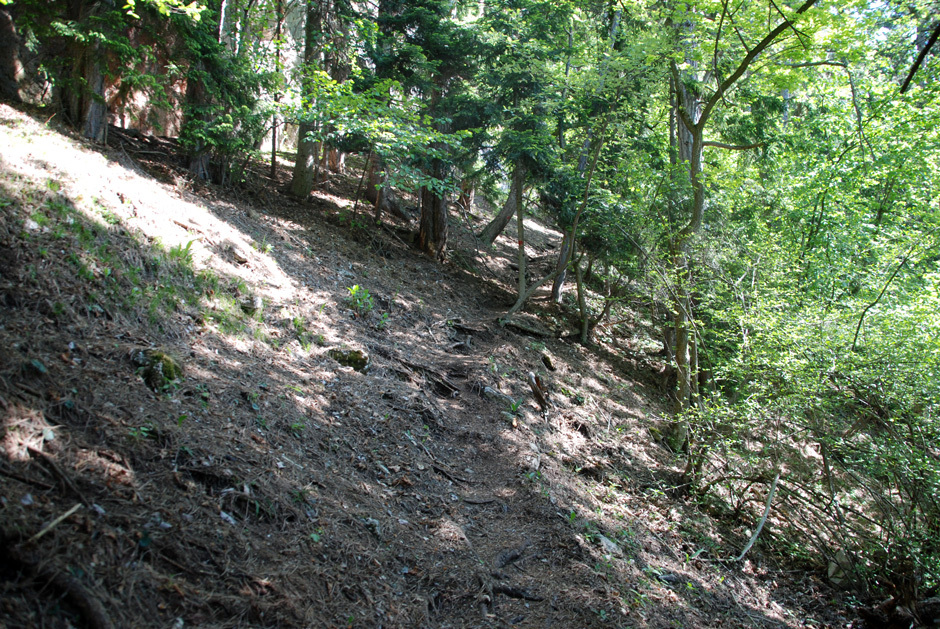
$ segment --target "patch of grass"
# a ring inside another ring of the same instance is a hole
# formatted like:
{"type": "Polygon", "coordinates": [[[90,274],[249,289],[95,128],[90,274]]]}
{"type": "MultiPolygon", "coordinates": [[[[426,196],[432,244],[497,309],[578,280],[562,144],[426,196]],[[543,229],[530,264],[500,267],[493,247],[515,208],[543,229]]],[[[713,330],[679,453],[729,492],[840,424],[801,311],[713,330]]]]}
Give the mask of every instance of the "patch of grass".
{"type": "Polygon", "coordinates": [[[235,298],[227,295],[220,295],[216,300],[215,305],[205,312],[205,319],[216,324],[223,334],[236,336],[241,334],[245,331],[247,327],[243,319],[243,314],[235,298]]]}

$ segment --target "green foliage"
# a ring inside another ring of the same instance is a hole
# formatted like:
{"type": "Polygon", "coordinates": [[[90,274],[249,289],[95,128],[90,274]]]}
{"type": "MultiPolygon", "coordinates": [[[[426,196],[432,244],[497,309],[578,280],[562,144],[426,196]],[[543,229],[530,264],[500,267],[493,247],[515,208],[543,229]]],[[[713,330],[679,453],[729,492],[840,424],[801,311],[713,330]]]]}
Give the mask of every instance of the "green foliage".
{"type": "Polygon", "coordinates": [[[361,317],[369,314],[373,309],[374,305],[372,297],[367,289],[358,285],[355,285],[347,288],[348,294],[345,300],[347,305],[353,310],[356,315],[361,317]]]}

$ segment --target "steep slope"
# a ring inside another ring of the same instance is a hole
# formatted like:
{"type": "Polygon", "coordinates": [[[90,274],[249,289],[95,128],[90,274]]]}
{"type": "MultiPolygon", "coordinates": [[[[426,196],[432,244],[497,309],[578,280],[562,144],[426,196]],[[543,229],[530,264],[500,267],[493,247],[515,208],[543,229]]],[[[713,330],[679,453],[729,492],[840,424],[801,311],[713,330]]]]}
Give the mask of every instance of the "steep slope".
{"type": "MultiPolygon", "coordinates": [[[[0,104],[0,459],[0,621],[8,626],[229,627],[731,626],[845,625],[828,589],[815,574],[786,572],[757,547],[741,565],[718,561],[736,554],[747,540],[743,522],[715,523],[670,489],[677,461],[649,437],[661,395],[638,340],[634,354],[607,345],[590,350],[558,338],[532,336],[495,322],[512,296],[508,251],[477,252],[460,222],[452,261],[443,267],[411,251],[394,230],[365,229],[348,196],[356,182],[337,179],[307,204],[294,203],[269,190],[253,189],[250,202],[212,190],[198,191],[165,161],[145,172],[140,163],[165,152],[157,143],[150,153],[118,137],[108,149],[86,146],[19,111],[0,104]],[[549,385],[552,407],[542,413],[525,383],[528,372],[539,373],[549,385]]],[[[547,265],[556,235],[531,224],[531,256],[547,265]]]]}

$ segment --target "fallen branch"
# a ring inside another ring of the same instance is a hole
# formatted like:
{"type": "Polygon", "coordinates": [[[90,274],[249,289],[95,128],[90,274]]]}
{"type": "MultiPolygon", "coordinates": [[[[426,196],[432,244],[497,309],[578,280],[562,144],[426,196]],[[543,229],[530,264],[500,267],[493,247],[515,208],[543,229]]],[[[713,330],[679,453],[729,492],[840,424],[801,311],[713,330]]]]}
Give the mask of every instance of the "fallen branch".
{"type": "Polygon", "coordinates": [[[38,459],[49,468],[68,490],[72,491],[86,506],[91,506],[91,502],[80,492],[72,480],[59,465],[55,462],[53,458],[41,451],[31,447],[27,447],[29,454],[38,459]]]}
{"type": "Polygon", "coordinates": [[[46,534],[57,526],[66,519],[76,512],[82,505],[81,503],[77,503],[71,508],[41,529],[38,533],[29,538],[28,543],[32,543],[37,541],[46,534]]]}
{"type": "Polygon", "coordinates": [[[753,535],[741,553],[733,562],[740,562],[748,551],[749,551],[756,541],[765,523],[770,511],[772,501],[776,492],[777,485],[780,478],[781,472],[778,471],[772,483],[763,515],[753,535]]]}

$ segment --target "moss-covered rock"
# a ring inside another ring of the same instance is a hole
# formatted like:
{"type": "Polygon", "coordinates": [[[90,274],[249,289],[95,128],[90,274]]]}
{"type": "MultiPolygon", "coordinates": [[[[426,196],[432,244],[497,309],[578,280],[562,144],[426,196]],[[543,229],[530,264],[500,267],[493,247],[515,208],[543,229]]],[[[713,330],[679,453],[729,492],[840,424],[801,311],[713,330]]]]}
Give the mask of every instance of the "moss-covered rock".
{"type": "Polygon", "coordinates": [[[369,355],[364,350],[347,348],[334,348],[327,351],[330,357],[341,365],[352,368],[357,371],[365,371],[369,365],[369,355]]]}
{"type": "Polygon", "coordinates": [[[181,377],[183,372],[180,363],[166,352],[153,349],[136,349],[131,352],[131,360],[137,367],[137,373],[141,376],[148,387],[155,391],[163,390],[174,381],[181,377]]]}

